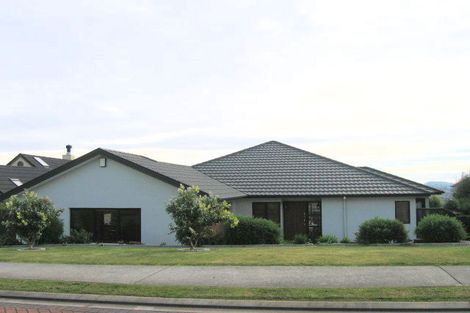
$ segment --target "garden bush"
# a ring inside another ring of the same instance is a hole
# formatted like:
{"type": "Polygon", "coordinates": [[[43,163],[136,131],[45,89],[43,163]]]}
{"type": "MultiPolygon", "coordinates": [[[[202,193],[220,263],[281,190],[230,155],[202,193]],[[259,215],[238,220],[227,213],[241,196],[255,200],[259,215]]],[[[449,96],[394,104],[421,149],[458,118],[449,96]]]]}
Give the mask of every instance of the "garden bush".
{"type": "Polygon", "coordinates": [[[54,244],[61,243],[63,240],[63,222],[59,216],[53,216],[50,220],[50,224],[46,227],[41,236],[38,242],[40,244],[54,244]]]}
{"type": "Polygon", "coordinates": [[[293,241],[294,244],[305,244],[309,242],[309,239],[307,235],[303,233],[299,233],[294,236],[293,241]]]}
{"type": "Polygon", "coordinates": [[[407,232],[404,226],[400,221],[392,219],[387,219],[376,217],[371,219],[364,222],[360,225],[356,240],[361,243],[365,244],[382,243],[390,243],[394,242],[401,243],[406,242],[408,239],[407,232]]]}
{"type": "Polygon", "coordinates": [[[320,236],[318,240],[321,243],[325,243],[329,244],[338,243],[338,239],[337,237],[333,235],[327,235],[329,234],[321,236],[320,236]]]}
{"type": "Polygon", "coordinates": [[[66,243],[75,244],[82,244],[91,243],[93,239],[93,234],[83,229],[78,230],[74,229],[71,229],[70,234],[70,236],[66,236],[64,239],[65,244],[66,243]]]}
{"type": "Polygon", "coordinates": [[[345,244],[352,243],[352,242],[349,237],[346,236],[342,238],[340,242],[341,243],[345,244]]]}
{"type": "Polygon", "coordinates": [[[8,213],[6,208],[3,203],[0,203],[0,242],[0,246],[7,245],[12,245],[19,244],[19,242],[17,241],[15,233],[12,231],[7,229],[7,228],[1,221],[4,221],[6,218],[8,213]]]}
{"type": "Polygon", "coordinates": [[[457,218],[463,225],[467,234],[467,238],[469,238],[470,236],[470,215],[458,215],[457,218]]]}
{"type": "Polygon", "coordinates": [[[461,240],[465,239],[467,235],[464,228],[463,224],[459,220],[454,217],[444,216],[446,215],[430,214],[432,215],[425,216],[419,223],[416,229],[416,236],[426,242],[458,242],[461,240]]]}
{"type": "Polygon", "coordinates": [[[237,226],[231,228],[229,224],[225,228],[224,243],[234,245],[257,244],[279,244],[281,238],[279,225],[269,220],[245,216],[239,216],[238,218],[239,222],[237,226]]]}

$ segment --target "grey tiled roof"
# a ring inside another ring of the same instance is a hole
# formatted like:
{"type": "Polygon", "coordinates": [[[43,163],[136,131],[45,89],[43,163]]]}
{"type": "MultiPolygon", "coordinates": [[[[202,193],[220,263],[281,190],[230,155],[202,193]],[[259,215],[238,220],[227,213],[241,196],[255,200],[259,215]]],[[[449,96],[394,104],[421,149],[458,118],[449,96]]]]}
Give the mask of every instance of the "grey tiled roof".
{"type": "Polygon", "coordinates": [[[198,185],[202,191],[212,194],[225,199],[242,197],[246,195],[233,188],[213,179],[199,171],[189,166],[180,165],[156,161],[146,157],[139,155],[110,150],[106,149],[107,152],[145,168],[178,182],[189,186],[198,185]]]}
{"type": "Polygon", "coordinates": [[[423,187],[419,183],[413,184],[407,183],[342,163],[290,146],[275,141],[271,141],[229,155],[192,166],[207,175],[250,196],[347,196],[410,195],[440,193],[423,187]]]}
{"type": "Polygon", "coordinates": [[[0,165],[0,193],[4,193],[16,187],[17,187],[9,178],[15,178],[19,179],[23,184],[30,180],[42,174],[43,174],[50,170],[42,167],[41,168],[31,167],[17,167],[0,165]]]}
{"type": "Polygon", "coordinates": [[[373,168],[367,167],[358,167],[373,174],[381,176],[398,182],[403,183],[412,187],[414,187],[425,190],[430,193],[443,193],[443,191],[437,189],[423,184],[419,183],[388,173],[373,168]]]}

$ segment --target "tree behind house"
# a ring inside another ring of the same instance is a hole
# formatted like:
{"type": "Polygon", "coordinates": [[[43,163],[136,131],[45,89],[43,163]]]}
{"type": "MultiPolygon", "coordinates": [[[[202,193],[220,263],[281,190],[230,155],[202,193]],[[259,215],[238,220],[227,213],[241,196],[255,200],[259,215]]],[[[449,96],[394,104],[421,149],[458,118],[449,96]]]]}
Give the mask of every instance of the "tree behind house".
{"type": "Polygon", "coordinates": [[[42,198],[33,192],[27,192],[20,195],[15,195],[9,198],[4,204],[6,211],[5,220],[1,222],[8,232],[15,234],[22,240],[27,243],[28,247],[32,249],[39,239],[45,228],[50,224],[52,219],[58,217],[62,211],[62,210],[54,208],[52,202],[47,198],[42,198]]]}
{"type": "Polygon", "coordinates": [[[198,246],[205,239],[211,238],[215,233],[213,226],[219,223],[228,223],[233,226],[237,226],[238,220],[231,212],[229,203],[221,200],[214,196],[208,195],[201,195],[199,188],[196,186],[186,188],[182,185],[178,190],[177,196],[168,204],[166,209],[174,221],[170,226],[171,232],[175,234],[177,240],[184,245],[189,245],[192,250],[198,246]]]}

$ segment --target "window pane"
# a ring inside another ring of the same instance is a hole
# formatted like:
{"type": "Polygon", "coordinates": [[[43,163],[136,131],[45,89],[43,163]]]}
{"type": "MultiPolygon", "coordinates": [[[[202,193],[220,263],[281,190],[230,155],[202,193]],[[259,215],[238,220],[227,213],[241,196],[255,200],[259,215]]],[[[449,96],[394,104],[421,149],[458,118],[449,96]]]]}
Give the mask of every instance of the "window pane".
{"type": "Polygon", "coordinates": [[[266,203],[266,219],[270,220],[278,224],[280,224],[280,203],[276,203],[266,203]]]}
{"type": "Polygon", "coordinates": [[[262,218],[266,218],[265,213],[265,204],[263,203],[253,203],[252,206],[252,215],[253,217],[262,218]]]}
{"type": "Polygon", "coordinates": [[[395,204],[395,218],[405,224],[410,224],[410,205],[409,201],[396,201],[395,204]]]}
{"type": "Polygon", "coordinates": [[[419,209],[425,208],[425,198],[417,198],[416,201],[416,208],[419,209]]]}

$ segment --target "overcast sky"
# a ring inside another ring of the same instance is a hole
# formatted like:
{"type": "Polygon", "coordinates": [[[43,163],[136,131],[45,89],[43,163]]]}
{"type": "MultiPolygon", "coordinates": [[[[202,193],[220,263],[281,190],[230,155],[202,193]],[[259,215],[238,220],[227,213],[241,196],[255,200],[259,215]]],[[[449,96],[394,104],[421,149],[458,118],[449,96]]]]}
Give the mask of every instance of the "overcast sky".
{"type": "Polygon", "coordinates": [[[470,168],[470,1],[330,1],[220,1],[137,1],[93,1],[36,1],[2,0],[0,7],[0,164],[4,164],[20,151],[60,157],[67,143],[74,145],[73,153],[78,156],[99,146],[143,154],[158,160],[187,164],[192,164],[270,140],[277,140],[357,166],[367,165],[423,182],[434,180],[454,181],[470,168]]]}

